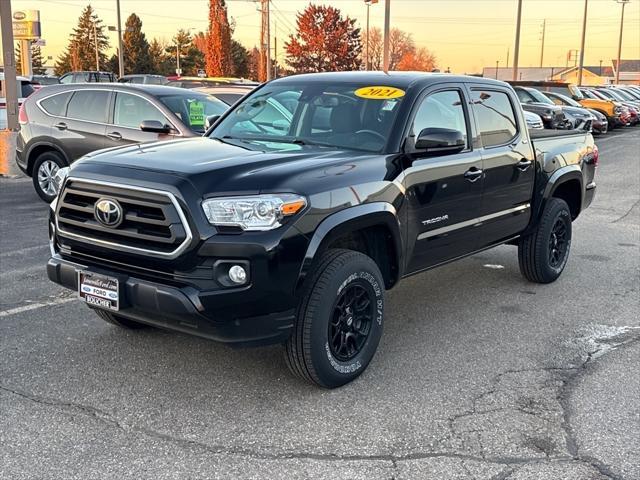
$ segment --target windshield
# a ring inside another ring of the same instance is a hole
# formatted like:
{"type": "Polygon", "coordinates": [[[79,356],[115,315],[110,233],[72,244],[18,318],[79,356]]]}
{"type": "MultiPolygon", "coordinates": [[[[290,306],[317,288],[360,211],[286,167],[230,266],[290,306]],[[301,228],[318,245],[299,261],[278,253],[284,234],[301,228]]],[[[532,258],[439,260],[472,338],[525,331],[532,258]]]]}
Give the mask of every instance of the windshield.
{"type": "Polygon", "coordinates": [[[222,102],[210,96],[187,90],[185,94],[157,95],[158,100],[168,108],[172,112],[193,132],[201,134],[205,132],[205,121],[208,116],[216,115],[220,115],[225,112],[228,107],[222,102]]]}
{"type": "Polygon", "coordinates": [[[533,89],[527,89],[527,92],[534,98],[536,102],[548,104],[554,104],[550,99],[543,94],[537,90],[533,89]]]}
{"type": "Polygon", "coordinates": [[[395,87],[373,86],[342,83],[332,85],[312,84],[281,84],[275,83],[259,89],[241,103],[225,118],[219,123],[211,134],[212,138],[242,141],[259,149],[282,149],[282,144],[301,145],[312,145],[375,152],[380,152],[386,144],[405,92],[395,87]]]}
{"type": "Polygon", "coordinates": [[[576,101],[562,94],[557,93],[553,95],[555,96],[559,99],[565,104],[571,106],[578,107],[582,107],[582,105],[576,101]]]}
{"type": "Polygon", "coordinates": [[[635,98],[626,92],[621,90],[615,90],[617,91],[613,92],[615,96],[616,94],[620,99],[625,99],[628,101],[633,101],[636,99],[635,98]]]}

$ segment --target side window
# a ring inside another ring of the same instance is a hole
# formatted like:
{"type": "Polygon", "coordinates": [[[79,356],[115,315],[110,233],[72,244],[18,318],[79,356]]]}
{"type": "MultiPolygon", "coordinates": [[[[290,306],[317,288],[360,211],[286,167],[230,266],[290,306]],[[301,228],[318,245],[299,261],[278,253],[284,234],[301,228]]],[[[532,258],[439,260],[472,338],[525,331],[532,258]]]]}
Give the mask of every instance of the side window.
{"type": "Polygon", "coordinates": [[[109,91],[79,90],[74,93],[68,105],[66,116],[73,119],[102,123],[106,123],[107,119],[107,109],[109,97],[109,91]]]}
{"type": "Polygon", "coordinates": [[[66,74],[59,78],[60,83],[64,84],[68,84],[72,82],[73,78],[73,74],[66,74]]]}
{"type": "Polygon", "coordinates": [[[124,93],[116,93],[114,116],[114,124],[119,126],[138,129],[143,120],[156,120],[164,124],[168,122],[166,118],[158,109],[145,99],[136,95],[132,95],[124,93]]]}
{"type": "Polygon", "coordinates": [[[49,114],[55,116],[64,116],[64,111],[66,104],[68,100],[71,95],[71,92],[66,92],[43,99],[40,103],[41,108],[45,110],[49,114]]]}
{"type": "Polygon", "coordinates": [[[518,130],[514,109],[507,93],[498,91],[480,90],[473,90],[473,108],[478,124],[481,139],[484,147],[488,147],[506,144],[510,142],[516,135],[518,130]]]}
{"type": "Polygon", "coordinates": [[[468,137],[462,94],[457,90],[451,90],[449,91],[443,91],[432,94],[423,99],[418,109],[412,125],[412,134],[417,137],[424,128],[444,128],[457,130],[463,133],[466,141],[468,137]]]}

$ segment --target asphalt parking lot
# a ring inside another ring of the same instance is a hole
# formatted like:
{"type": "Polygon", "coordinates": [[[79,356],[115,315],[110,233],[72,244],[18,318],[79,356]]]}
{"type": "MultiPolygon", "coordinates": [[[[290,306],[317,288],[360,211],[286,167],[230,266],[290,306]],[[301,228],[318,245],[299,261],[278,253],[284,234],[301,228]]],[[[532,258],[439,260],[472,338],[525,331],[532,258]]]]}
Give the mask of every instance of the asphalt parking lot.
{"type": "Polygon", "coordinates": [[[103,322],[70,293],[47,281],[44,266],[48,257],[46,218],[47,206],[38,199],[28,179],[0,179],[1,278],[0,333],[0,479],[185,479],[192,478],[277,479],[554,479],[639,479],[640,467],[640,133],[640,127],[595,139],[601,151],[596,200],[575,223],[571,257],[563,276],[552,285],[528,284],[519,274],[515,248],[504,246],[406,280],[389,293],[385,333],[373,363],[356,382],[334,391],[319,390],[289,376],[279,347],[237,350],[208,341],[159,330],[122,331],[103,322]]]}

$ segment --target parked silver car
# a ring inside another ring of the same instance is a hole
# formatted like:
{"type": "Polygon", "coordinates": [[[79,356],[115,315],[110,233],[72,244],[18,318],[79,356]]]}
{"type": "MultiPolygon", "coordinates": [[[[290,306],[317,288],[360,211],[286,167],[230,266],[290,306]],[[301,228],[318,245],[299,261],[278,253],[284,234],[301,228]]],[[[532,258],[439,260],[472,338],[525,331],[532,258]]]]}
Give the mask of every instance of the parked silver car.
{"type": "Polygon", "coordinates": [[[132,85],[113,83],[57,85],[44,87],[34,93],[23,103],[20,113],[21,128],[17,141],[17,165],[28,175],[32,176],[35,190],[42,199],[49,202],[55,197],[56,191],[54,179],[58,170],[84,155],[95,150],[129,144],[203,135],[207,117],[223,114],[228,108],[226,104],[208,95],[190,90],[157,85],[132,85]]]}

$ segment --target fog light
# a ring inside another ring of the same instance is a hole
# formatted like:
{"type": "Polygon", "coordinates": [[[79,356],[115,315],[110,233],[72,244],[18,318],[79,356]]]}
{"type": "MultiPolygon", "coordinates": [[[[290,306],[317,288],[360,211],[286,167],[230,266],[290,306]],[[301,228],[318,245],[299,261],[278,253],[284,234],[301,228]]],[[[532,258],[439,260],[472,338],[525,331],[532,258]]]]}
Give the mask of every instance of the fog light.
{"type": "Polygon", "coordinates": [[[243,267],[238,265],[233,265],[229,270],[228,275],[232,282],[239,284],[244,284],[247,279],[247,273],[243,267]]]}

